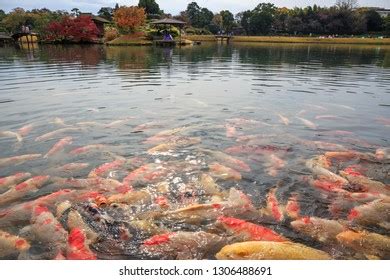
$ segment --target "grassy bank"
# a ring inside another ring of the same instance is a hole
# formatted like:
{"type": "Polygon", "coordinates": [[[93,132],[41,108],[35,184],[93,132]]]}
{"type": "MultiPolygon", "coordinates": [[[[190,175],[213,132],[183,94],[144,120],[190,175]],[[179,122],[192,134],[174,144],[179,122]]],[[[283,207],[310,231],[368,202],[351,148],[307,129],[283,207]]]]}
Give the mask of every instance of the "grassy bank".
{"type": "Polygon", "coordinates": [[[146,46],[153,45],[153,42],[149,40],[142,36],[127,35],[123,35],[109,42],[107,42],[107,45],[116,46],[146,46]]]}
{"type": "MultiPolygon", "coordinates": [[[[329,38],[307,37],[293,37],[271,36],[234,36],[231,42],[248,42],[271,43],[307,43],[330,44],[362,44],[385,45],[390,45],[390,38],[379,39],[377,38],[329,38]]],[[[210,41],[208,42],[216,41],[214,35],[191,35],[184,38],[194,41],[210,41]]]]}

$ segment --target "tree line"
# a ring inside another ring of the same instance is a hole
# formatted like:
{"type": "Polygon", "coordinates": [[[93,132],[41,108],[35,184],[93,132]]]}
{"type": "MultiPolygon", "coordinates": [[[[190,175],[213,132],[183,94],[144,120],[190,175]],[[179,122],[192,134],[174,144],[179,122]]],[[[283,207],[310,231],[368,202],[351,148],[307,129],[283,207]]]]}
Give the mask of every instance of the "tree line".
{"type": "MultiPolygon", "coordinates": [[[[364,7],[358,8],[356,0],[338,0],[332,7],[321,7],[317,5],[290,9],[283,7],[277,7],[271,3],[260,3],[252,9],[240,12],[235,15],[230,10],[225,10],[215,13],[204,7],[199,6],[196,2],[190,2],[185,10],[176,15],[167,14],[162,11],[155,0],[139,0],[138,7],[121,7],[117,4],[113,7],[103,7],[99,10],[98,15],[116,24],[123,32],[132,32],[138,27],[144,24],[147,19],[170,17],[187,22],[187,28],[197,34],[215,34],[221,32],[250,35],[357,35],[371,33],[390,35],[390,16],[383,18],[373,9],[364,7]]],[[[22,25],[27,25],[34,31],[41,34],[47,34],[49,26],[59,29],[59,25],[52,22],[71,24],[70,19],[74,19],[80,15],[80,9],[74,8],[69,12],[60,10],[54,11],[45,8],[26,11],[21,8],[16,8],[7,14],[0,9],[0,31],[12,33],[20,31],[22,25]]],[[[76,23],[88,25],[90,30],[96,32],[85,19],[76,23]]],[[[78,32],[84,32],[82,27],[78,32]]]]}

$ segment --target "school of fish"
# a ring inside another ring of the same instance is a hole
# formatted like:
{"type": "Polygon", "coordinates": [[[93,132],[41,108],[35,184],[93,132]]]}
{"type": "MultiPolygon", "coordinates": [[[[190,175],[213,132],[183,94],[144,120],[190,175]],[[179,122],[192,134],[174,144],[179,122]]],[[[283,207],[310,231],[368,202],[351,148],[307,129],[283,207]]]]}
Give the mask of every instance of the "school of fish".
{"type": "Polygon", "coordinates": [[[70,123],[59,117],[48,123],[52,130],[37,134],[36,123],[27,124],[14,131],[0,131],[0,137],[5,138],[15,151],[12,156],[0,158],[0,259],[56,259],[65,260],[126,259],[273,259],[277,260],[380,259],[390,259],[390,148],[372,146],[369,151],[353,150],[347,144],[353,133],[348,131],[324,131],[343,140],[336,143],[305,139],[286,133],[280,135],[279,130],[291,125],[299,125],[316,132],[319,126],[315,121],[337,118],[332,115],[319,115],[311,120],[306,119],[303,111],[294,116],[288,116],[278,112],[274,113],[276,124],[270,124],[263,121],[240,117],[228,119],[222,124],[190,124],[169,129],[161,122],[142,122],[132,116],[104,123],[94,122],[70,123]],[[132,133],[143,133],[145,150],[138,154],[129,156],[118,147],[100,143],[82,143],[79,136],[97,128],[110,134],[120,127],[131,128],[132,133]],[[201,131],[209,126],[220,131],[230,144],[221,149],[203,144],[201,131]],[[301,146],[314,151],[310,158],[294,158],[291,153],[301,146]],[[259,170],[264,178],[272,178],[273,184],[255,180],[253,174],[259,170]],[[51,146],[46,152],[37,152],[34,148],[45,143],[51,146]],[[23,145],[30,153],[18,154],[19,148],[23,145]],[[89,161],[90,156],[102,159],[99,163],[89,161]],[[249,184],[256,192],[247,192],[249,184]],[[43,168],[34,167],[37,161],[43,168]]]}

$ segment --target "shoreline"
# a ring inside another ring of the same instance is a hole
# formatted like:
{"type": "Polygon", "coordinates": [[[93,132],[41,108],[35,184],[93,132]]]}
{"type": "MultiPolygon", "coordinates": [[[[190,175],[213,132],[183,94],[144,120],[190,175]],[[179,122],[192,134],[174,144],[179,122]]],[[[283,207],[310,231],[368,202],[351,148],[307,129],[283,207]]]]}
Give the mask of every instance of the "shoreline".
{"type": "MultiPolygon", "coordinates": [[[[308,37],[298,37],[276,36],[232,36],[231,43],[237,42],[258,43],[290,43],[295,44],[299,43],[322,44],[355,44],[386,45],[390,45],[390,38],[382,38],[384,39],[376,38],[330,38],[308,37]]],[[[182,37],[192,41],[209,42],[217,42],[214,35],[187,35],[182,37]]]]}

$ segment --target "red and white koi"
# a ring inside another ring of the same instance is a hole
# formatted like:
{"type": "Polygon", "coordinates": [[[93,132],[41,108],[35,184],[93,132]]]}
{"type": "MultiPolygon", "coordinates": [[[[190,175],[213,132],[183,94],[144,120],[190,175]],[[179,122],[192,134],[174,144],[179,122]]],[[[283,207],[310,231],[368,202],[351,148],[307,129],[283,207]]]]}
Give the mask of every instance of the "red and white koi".
{"type": "Polygon", "coordinates": [[[6,177],[0,178],[0,189],[6,188],[10,186],[18,184],[23,181],[30,177],[31,177],[31,173],[27,173],[21,172],[22,173],[17,173],[13,175],[6,177]]]}
{"type": "Polygon", "coordinates": [[[276,196],[276,192],[277,188],[273,188],[268,192],[267,197],[267,210],[272,216],[276,221],[280,222],[284,220],[283,207],[281,207],[278,200],[276,196]]]}
{"type": "Polygon", "coordinates": [[[7,203],[13,202],[27,195],[36,191],[44,185],[49,180],[50,176],[36,176],[22,183],[21,183],[10,189],[6,192],[1,194],[0,197],[0,205],[7,203]]]}
{"type": "Polygon", "coordinates": [[[230,217],[220,216],[217,220],[227,231],[236,235],[242,238],[242,241],[270,241],[281,242],[288,240],[274,231],[268,228],[248,222],[243,220],[230,217]]]}
{"type": "Polygon", "coordinates": [[[40,154],[25,154],[27,155],[23,155],[6,158],[0,158],[0,167],[2,167],[10,165],[19,165],[25,163],[23,162],[34,160],[39,158],[43,156],[40,154]]]}
{"type": "Polygon", "coordinates": [[[93,145],[89,145],[82,147],[77,148],[71,151],[70,152],[71,155],[78,155],[85,154],[89,153],[93,151],[97,151],[102,150],[107,148],[109,146],[102,144],[91,144],[93,145]]]}
{"type": "Polygon", "coordinates": [[[18,129],[18,132],[20,136],[24,137],[28,135],[32,130],[34,127],[34,125],[32,124],[28,124],[18,129]]]}
{"type": "Polygon", "coordinates": [[[9,233],[0,230],[0,256],[1,258],[9,256],[9,255],[18,254],[28,251],[30,247],[30,245],[27,240],[18,236],[12,235],[9,233]]]}
{"type": "Polygon", "coordinates": [[[73,141],[73,138],[71,137],[65,137],[58,141],[47,153],[44,157],[44,158],[48,158],[48,157],[53,155],[63,150],[66,145],[71,145],[73,141]]]}
{"type": "Polygon", "coordinates": [[[226,166],[224,166],[218,163],[214,162],[214,163],[209,164],[210,174],[215,177],[225,180],[241,180],[242,178],[241,174],[237,171],[233,169],[226,166]]]}
{"type": "Polygon", "coordinates": [[[68,243],[66,251],[66,258],[69,260],[95,260],[97,259],[96,254],[92,252],[90,248],[88,246],[86,240],[86,235],[82,230],[78,228],[73,228],[75,229],[72,229],[68,237],[68,243]]]}
{"type": "Polygon", "coordinates": [[[106,163],[94,169],[89,173],[88,177],[100,177],[104,175],[106,173],[112,170],[114,170],[120,168],[125,164],[126,160],[119,159],[112,162],[106,163]]]}
{"type": "Polygon", "coordinates": [[[78,132],[83,130],[83,128],[75,127],[67,127],[65,128],[59,129],[45,134],[40,136],[35,139],[35,141],[44,141],[52,139],[56,137],[61,134],[72,132],[78,132]]]}

